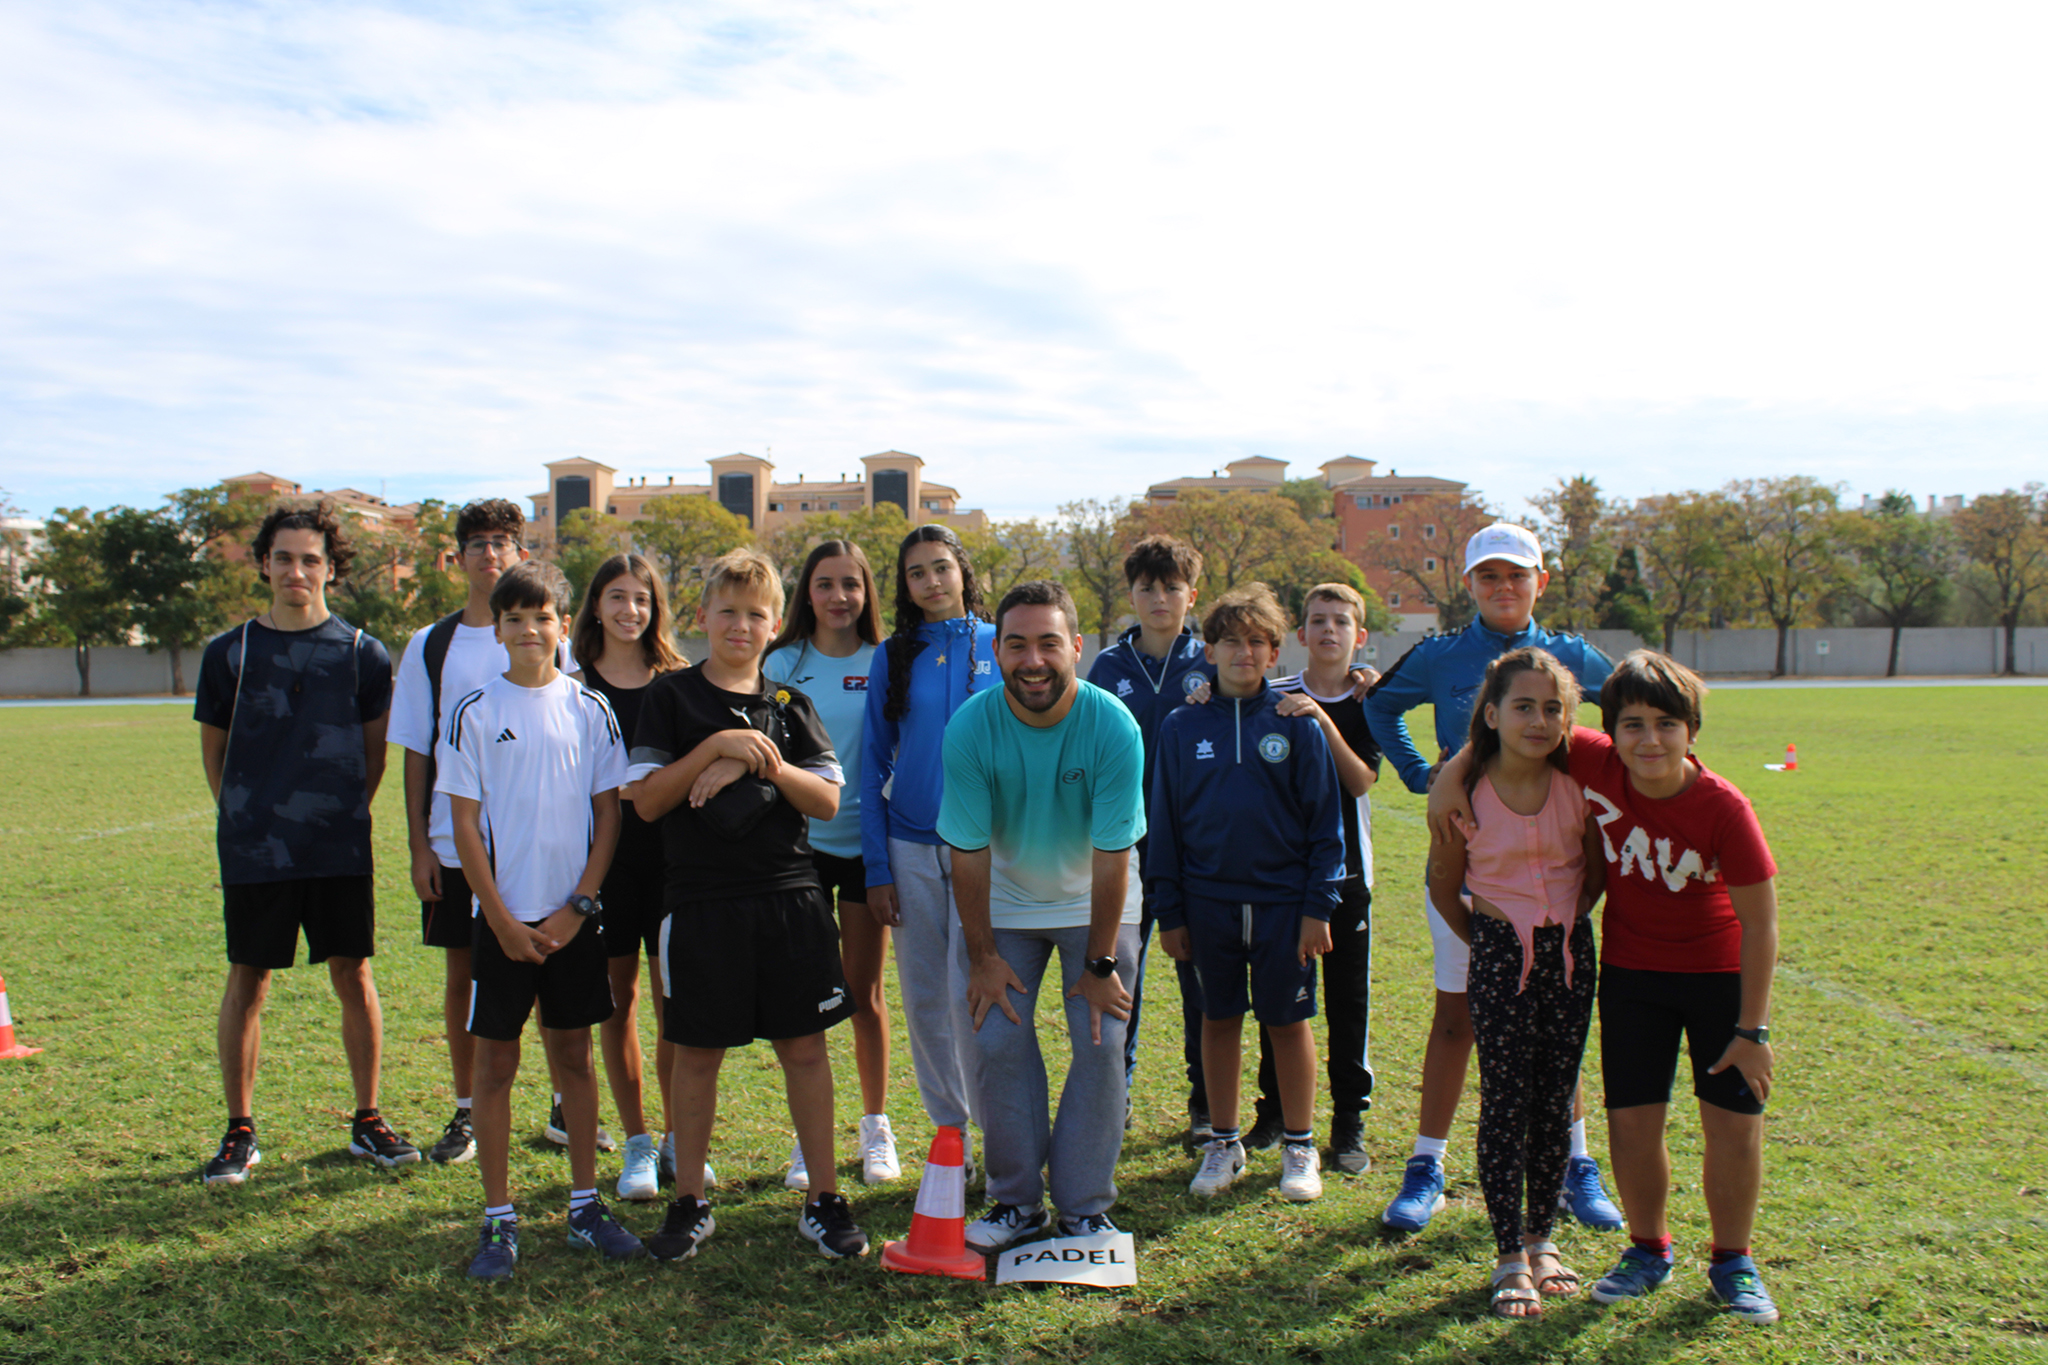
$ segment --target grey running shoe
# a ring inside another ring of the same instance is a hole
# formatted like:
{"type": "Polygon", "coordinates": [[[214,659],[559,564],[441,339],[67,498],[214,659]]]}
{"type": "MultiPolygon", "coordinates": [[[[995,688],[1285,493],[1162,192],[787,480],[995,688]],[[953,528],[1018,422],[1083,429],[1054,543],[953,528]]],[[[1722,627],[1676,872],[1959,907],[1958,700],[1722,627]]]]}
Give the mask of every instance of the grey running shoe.
{"type": "Polygon", "coordinates": [[[1048,1219],[1041,1205],[1017,1206],[997,1202],[965,1229],[964,1241],[967,1248],[981,1255],[990,1255],[1015,1242],[1038,1232],[1047,1225],[1048,1219]]]}

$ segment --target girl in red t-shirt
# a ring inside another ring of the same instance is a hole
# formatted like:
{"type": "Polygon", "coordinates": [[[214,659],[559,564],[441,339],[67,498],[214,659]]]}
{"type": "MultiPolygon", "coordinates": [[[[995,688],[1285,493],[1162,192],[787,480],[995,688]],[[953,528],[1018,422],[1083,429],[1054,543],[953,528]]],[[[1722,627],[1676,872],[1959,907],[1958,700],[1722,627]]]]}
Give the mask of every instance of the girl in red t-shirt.
{"type": "MultiPolygon", "coordinates": [[[[1669,1276],[1674,1265],[1667,1217],[1670,1159],[1664,1136],[1681,1035],[1691,1056],[1704,1136],[1703,1190],[1714,1235],[1709,1278],[1717,1297],[1739,1318],[1765,1324],[1779,1317],[1749,1251],[1761,1185],[1763,1113],[1775,1070],[1767,1023],[1777,945],[1775,866],[1747,798],[1693,757],[1706,687],[1697,676],[1663,654],[1641,649],[1623,659],[1603,685],[1600,701],[1605,731],[1575,730],[1570,771],[1584,788],[1608,873],[1599,998],[1611,1158],[1632,1245],[1591,1293],[1602,1304],[1646,1295],[1669,1276]]],[[[1439,781],[1431,794],[1432,828],[1458,813],[1459,785],[1439,781]]]]}

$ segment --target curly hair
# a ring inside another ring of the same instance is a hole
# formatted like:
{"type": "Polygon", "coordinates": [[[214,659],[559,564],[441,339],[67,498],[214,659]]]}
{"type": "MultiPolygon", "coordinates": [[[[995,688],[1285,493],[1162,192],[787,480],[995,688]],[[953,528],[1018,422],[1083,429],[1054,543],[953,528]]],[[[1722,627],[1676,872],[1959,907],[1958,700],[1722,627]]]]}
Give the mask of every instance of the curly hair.
{"type": "Polygon", "coordinates": [[[269,584],[268,561],[278,531],[295,530],[315,531],[325,538],[325,552],[335,582],[345,579],[355,553],[334,505],[324,499],[314,503],[283,502],[274,506],[258,527],[252,545],[252,555],[259,575],[265,584],[269,584]]]}
{"type": "Polygon", "coordinates": [[[917,629],[925,623],[924,613],[909,589],[905,561],[910,550],[920,544],[937,543],[946,547],[960,569],[962,580],[962,606],[969,618],[987,620],[983,597],[970,557],[955,532],[940,524],[926,524],[911,531],[898,547],[893,631],[886,645],[891,677],[884,710],[885,718],[899,722],[908,710],[909,667],[924,649],[925,642],[917,638],[917,629]]]}
{"type": "Polygon", "coordinates": [[[454,525],[454,538],[458,551],[478,532],[502,531],[517,539],[524,538],[525,516],[516,504],[506,499],[482,499],[469,502],[459,509],[454,525]]]}

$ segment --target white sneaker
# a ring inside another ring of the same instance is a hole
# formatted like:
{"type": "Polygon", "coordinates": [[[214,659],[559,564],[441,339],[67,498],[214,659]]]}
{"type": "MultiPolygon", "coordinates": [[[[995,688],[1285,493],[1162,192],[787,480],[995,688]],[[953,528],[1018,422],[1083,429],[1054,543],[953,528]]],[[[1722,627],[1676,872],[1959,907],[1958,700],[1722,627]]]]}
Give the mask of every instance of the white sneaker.
{"type": "Polygon", "coordinates": [[[810,1182],[802,1148],[799,1142],[793,1146],[790,1162],[790,1167],[783,1180],[786,1187],[800,1191],[809,1191],[810,1182]]]}
{"type": "Polygon", "coordinates": [[[1323,1183],[1320,1174],[1321,1161],[1319,1152],[1312,1142],[1282,1142],[1282,1173],[1278,1188],[1283,1197],[1296,1202],[1307,1202],[1320,1198],[1323,1192],[1323,1183]]]}
{"type": "Polygon", "coordinates": [[[1015,1206],[998,1202],[994,1204],[979,1218],[965,1227],[964,1240],[967,1249],[981,1255],[992,1255],[1013,1242],[1043,1230],[1049,1221],[1041,1205],[1015,1206]]]}
{"type": "Polygon", "coordinates": [[[1245,1150],[1240,1140],[1212,1138],[1203,1147],[1203,1160],[1189,1186],[1190,1193],[1202,1196],[1212,1196],[1230,1187],[1246,1167],[1245,1150]]]}
{"type": "Polygon", "coordinates": [[[616,1187],[619,1198],[630,1201],[650,1201],[659,1197],[659,1161],[656,1143],[651,1134],[643,1133],[627,1137],[622,1172],[616,1187]]]}
{"type": "Polygon", "coordinates": [[[864,1115],[860,1121],[859,1142],[863,1165],[863,1181],[868,1184],[879,1184],[898,1180],[902,1173],[889,1117],[884,1114],[864,1115]]]}

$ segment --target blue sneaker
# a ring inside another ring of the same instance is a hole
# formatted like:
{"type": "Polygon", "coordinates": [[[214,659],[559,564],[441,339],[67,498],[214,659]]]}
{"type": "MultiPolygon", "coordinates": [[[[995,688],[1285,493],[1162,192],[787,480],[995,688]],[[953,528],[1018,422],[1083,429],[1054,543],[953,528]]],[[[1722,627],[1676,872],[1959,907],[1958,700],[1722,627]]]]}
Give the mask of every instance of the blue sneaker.
{"type": "Polygon", "coordinates": [[[1624,1251],[1617,1265],[1593,1285],[1589,1295],[1596,1302],[1609,1305],[1646,1296],[1669,1277],[1673,1268],[1673,1260],[1632,1245],[1624,1251]]]}
{"type": "Polygon", "coordinates": [[[1596,1160],[1588,1156],[1569,1157],[1559,1197],[1559,1208],[1569,1212],[1582,1225],[1598,1231],[1620,1231],[1623,1226],[1622,1214],[1604,1189],[1601,1169],[1596,1160]]]}
{"type": "Polygon", "coordinates": [[[1412,1233],[1424,1230],[1435,1213],[1444,1207],[1445,1173],[1441,1162],[1433,1156],[1417,1155],[1407,1161],[1401,1190],[1380,1217],[1386,1227],[1412,1233]]]}
{"type": "Polygon", "coordinates": [[[468,1276],[473,1279],[498,1281],[511,1278],[518,1257],[516,1221],[508,1219],[485,1219],[477,1251],[468,1269],[468,1276]]]}
{"type": "Polygon", "coordinates": [[[607,1261],[624,1261],[644,1258],[647,1253],[642,1241],[616,1221],[601,1200],[594,1199],[569,1215],[568,1244],[575,1248],[598,1250],[607,1261]]]}
{"type": "Polygon", "coordinates": [[[1710,1265],[1708,1273],[1714,1295],[1732,1315],[1754,1324],[1769,1324],[1779,1320],[1779,1311],[1764,1286],[1754,1261],[1745,1255],[1719,1264],[1710,1265]]]}

